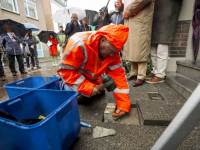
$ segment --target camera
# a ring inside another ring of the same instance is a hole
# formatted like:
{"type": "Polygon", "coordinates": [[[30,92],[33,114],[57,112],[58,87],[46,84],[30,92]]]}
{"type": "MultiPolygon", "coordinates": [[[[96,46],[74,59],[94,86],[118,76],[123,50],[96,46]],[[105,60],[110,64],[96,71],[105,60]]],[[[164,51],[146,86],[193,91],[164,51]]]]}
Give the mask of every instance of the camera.
{"type": "Polygon", "coordinates": [[[104,14],[104,12],[102,11],[100,11],[100,15],[103,16],[104,14]]]}

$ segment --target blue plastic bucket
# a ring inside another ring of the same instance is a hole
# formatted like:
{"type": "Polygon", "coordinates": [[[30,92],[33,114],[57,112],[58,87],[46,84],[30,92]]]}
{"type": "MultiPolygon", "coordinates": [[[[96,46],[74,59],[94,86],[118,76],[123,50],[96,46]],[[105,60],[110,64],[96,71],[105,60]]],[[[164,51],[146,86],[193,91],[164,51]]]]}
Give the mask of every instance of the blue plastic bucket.
{"type": "Polygon", "coordinates": [[[75,91],[44,90],[33,90],[1,103],[0,104],[0,109],[19,119],[37,119],[41,115],[45,116],[45,119],[35,124],[29,125],[22,124],[11,120],[0,117],[0,149],[5,150],[65,150],[69,149],[77,137],[80,131],[80,122],[78,106],[77,101],[77,92],[75,91]]]}

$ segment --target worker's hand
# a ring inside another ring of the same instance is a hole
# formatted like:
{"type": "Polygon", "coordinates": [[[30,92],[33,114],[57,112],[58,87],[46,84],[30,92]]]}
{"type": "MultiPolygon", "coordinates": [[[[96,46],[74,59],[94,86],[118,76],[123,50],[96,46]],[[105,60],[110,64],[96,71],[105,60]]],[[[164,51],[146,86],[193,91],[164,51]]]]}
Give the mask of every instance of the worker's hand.
{"type": "Polygon", "coordinates": [[[126,19],[130,18],[129,17],[129,16],[125,10],[123,13],[123,17],[126,19]]]}
{"type": "Polygon", "coordinates": [[[98,86],[94,86],[93,89],[92,94],[91,92],[91,97],[97,95],[95,94],[100,94],[100,92],[96,87],[98,86]]]}
{"type": "Polygon", "coordinates": [[[125,115],[126,112],[121,110],[115,110],[117,111],[112,114],[113,118],[113,120],[117,121],[115,120],[117,120],[124,115],[125,115]]]}

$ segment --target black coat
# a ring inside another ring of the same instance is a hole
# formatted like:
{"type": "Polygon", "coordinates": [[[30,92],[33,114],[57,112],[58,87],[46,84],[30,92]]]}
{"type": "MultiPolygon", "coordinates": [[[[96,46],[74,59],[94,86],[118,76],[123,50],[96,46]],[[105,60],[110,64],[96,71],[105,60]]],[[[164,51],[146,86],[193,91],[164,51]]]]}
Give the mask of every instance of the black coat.
{"type": "Polygon", "coordinates": [[[177,24],[179,15],[181,10],[182,2],[184,0],[156,0],[155,3],[154,13],[152,29],[152,44],[170,44],[174,41],[177,24]]]}
{"type": "Polygon", "coordinates": [[[98,13],[97,13],[94,18],[93,23],[92,21],[93,25],[93,26],[97,26],[97,29],[99,29],[104,26],[107,25],[111,24],[110,23],[109,15],[107,14],[104,20],[102,20],[98,13]]]}
{"type": "Polygon", "coordinates": [[[92,31],[90,26],[88,26],[87,23],[84,27],[82,24],[82,31],[92,31]]]}
{"type": "Polygon", "coordinates": [[[77,21],[76,27],[72,22],[71,22],[67,24],[65,29],[65,33],[68,37],[69,38],[74,34],[77,32],[81,32],[82,30],[82,28],[80,24],[79,25],[77,21]]]}

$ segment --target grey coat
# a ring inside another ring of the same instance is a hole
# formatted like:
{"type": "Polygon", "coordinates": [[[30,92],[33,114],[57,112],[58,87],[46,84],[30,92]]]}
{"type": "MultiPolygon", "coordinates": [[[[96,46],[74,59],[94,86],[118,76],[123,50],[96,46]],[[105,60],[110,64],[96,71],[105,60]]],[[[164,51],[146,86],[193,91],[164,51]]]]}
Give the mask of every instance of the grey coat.
{"type": "Polygon", "coordinates": [[[119,12],[115,12],[114,16],[113,14],[111,18],[111,23],[118,25],[119,24],[124,24],[124,21],[123,14],[119,12]]]}
{"type": "Polygon", "coordinates": [[[156,0],[155,3],[154,15],[152,29],[152,44],[170,44],[174,41],[178,18],[181,10],[182,2],[184,0],[156,0]]]}
{"type": "Polygon", "coordinates": [[[22,41],[20,38],[16,37],[15,38],[16,41],[14,43],[7,33],[3,33],[1,36],[1,44],[3,48],[6,52],[7,54],[12,55],[22,55],[23,53],[22,48],[21,50],[20,44],[22,41]]]}

